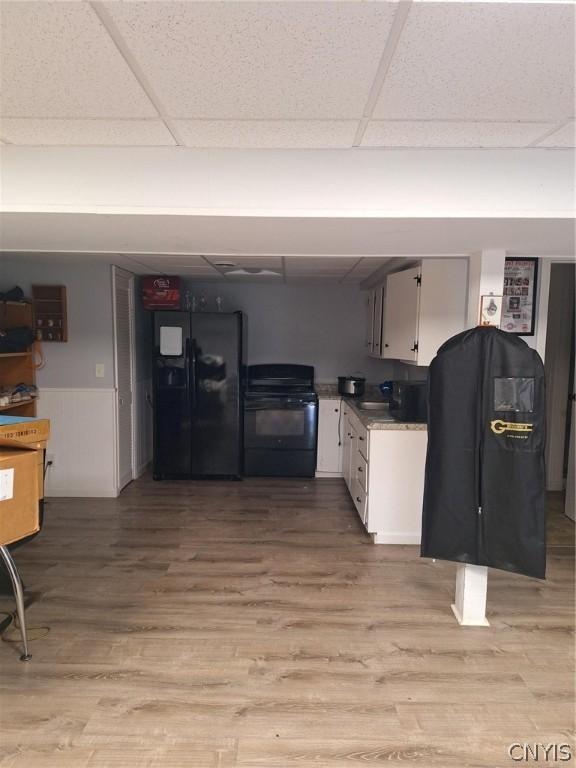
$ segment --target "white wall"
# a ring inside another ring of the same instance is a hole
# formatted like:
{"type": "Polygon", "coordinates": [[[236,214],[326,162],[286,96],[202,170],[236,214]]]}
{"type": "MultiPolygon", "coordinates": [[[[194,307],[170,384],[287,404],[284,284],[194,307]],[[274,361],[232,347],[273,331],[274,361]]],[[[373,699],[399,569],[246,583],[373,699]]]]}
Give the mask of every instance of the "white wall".
{"type": "Polygon", "coordinates": [[[29,297],[32,284],[65,285],[67,290],[68,343],[45,342],[42,346],[46,364],[37,374],[37,382],[40,387],[71,388],[110,388],[114,386],[112,301],[110,268],[106,263],[74,262],[57,263],[48,257],[34,259],[16,258],[7,259],[0,254],[0,292],[19,285],[29,297]],[[95,363],[103,363],[105,367],[105,378],[95,378],[95,363]]]}
{"type": "Polygon", "coordinates": [[[42,343],[45,365],[36,375],[40,395],[37,405],[38,416],[51,419],[51,436],[47,451],[54,464],[47,471],[46,496],[116,496],[114,359],[111,272],[108,263],[72,262],[58,263],[48,257],[9,259],[0,257],[0,290],[7,290],[18,284],[29,297],[32,284],[52,284],[65,285],[67,289],[68,343],[42,343]],[[105,378],[95,378],[95,363],[104,363],[105,378]]]}
{"type": "Polygon", "coordinates": [[[211,309],[215,309],[215,296],[222,296],[225,311],[241,310],[245,315],[247,338],[245,361],[249,364],[277,362],[314,365],[317,382],[335,382],[338,375],[361,374],[374,383],[394,377],[394,363],[372,359],[365,353],[366,293],[354,285],[333,285],[328,283],[308,284],[244,284],[202,283],[195,281],[188,284],[193,295],[199,297],[202,292],[206,293],[211,309]]]}

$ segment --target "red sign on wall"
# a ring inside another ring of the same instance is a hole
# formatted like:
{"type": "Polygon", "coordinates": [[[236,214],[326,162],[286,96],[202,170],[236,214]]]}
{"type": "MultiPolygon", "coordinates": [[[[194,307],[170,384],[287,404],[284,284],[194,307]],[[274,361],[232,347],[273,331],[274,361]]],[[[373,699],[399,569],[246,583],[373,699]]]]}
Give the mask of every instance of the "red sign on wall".
{"type": "Polygon", "coordinates": [[[143,277],[143,285],[142,296],[144,308],[157,310],[162,309],[173,309],[178,310],[181,306],[181,277],[152,276],[154,277],[143,277]]]}

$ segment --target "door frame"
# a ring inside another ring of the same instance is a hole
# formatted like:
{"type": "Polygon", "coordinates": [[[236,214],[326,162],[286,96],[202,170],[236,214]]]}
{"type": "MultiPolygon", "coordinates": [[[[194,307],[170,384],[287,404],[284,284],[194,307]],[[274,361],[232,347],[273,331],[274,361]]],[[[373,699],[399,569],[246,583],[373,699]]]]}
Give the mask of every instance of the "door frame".
{"type": "Polygon", "coordinates": [[[550,289],[551,269],[553,264],[576,264],[576,259],[572,256],[557,256],[553,257],[541,257],[539,266],[540,284],[537,308],[538,306],[538,314],[536,319],[535,340],[534,346],[545,364],[545,356],[547,335],[548,313],[550,298],[550,289]]]}
{"type": "Polygon", "coordinates": [[[136,389],[136,360],[135,337],[136,332],[135,323],[135,274],[123,268],[111,265],[111,274],[113,325],[114,369],[114,389],[115,393],[114,404],[115,438],[115,445],[114,478],[117,496],[120,491],[119,444],[118,384],[117,318],[116,303],[116,294],[117,278],[121,276],[128,279],[129,287],[128,293],[129,299],[129,324],[131,373],[130,378],[131,394],[131,467],[132,481],[138,477],[137,464],[137,449],[136,440],[138,432],[137,426],[136,389]]]}

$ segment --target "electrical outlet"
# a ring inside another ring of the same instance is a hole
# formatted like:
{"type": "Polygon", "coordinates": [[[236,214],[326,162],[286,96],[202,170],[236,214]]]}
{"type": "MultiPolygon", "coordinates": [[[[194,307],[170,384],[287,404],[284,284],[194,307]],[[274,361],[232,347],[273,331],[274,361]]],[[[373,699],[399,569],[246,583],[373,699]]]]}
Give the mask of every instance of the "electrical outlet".
{"type": "Polygon", "coordinates": [[[95,366],[95,377],[98,378],[104,378],[105,376],[105,365],[102,363],[97,363],[95,366]]]}

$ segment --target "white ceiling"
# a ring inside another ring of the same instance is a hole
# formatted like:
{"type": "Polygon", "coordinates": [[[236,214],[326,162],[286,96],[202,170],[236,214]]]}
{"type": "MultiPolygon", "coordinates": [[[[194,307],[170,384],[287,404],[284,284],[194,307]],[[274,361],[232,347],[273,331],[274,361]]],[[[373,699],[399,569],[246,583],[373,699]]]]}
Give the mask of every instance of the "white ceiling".
{"type": "Polygon", "coordinates": [[[0,253],[0,275],[3,263],[7,265],[17,260],[38,261],[47,260],[51,263],[89,261],[101,261],[123,267],[137,274],[157,274],[178,275],[205,281],[283,283],[349,283],[360,284],[381,268],[391,258],[380,256],[356,257],[328,256],[317,257],[295,256],[209,256],[174,254],[131,254],[99,253],[71,254],[45,251],[41,254],[32,252],[20,253],[12,252],[0,253]],[[251,269],[263,269],[275,274],[250,274],[251,269]],[[245,270],[248,274],[232,274],[233,269],[245,270]]]}
{"type": "Polygon", "coordinates": [[[257,2],[145,2],[88,2],[84,0],[16,2],[1,0],[2,81],[0,141],[25,145],[99,145],[269,148],[400,147],[574,147],[574,2],[367,2],[334,0],[257,2]]]}

